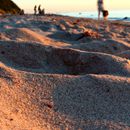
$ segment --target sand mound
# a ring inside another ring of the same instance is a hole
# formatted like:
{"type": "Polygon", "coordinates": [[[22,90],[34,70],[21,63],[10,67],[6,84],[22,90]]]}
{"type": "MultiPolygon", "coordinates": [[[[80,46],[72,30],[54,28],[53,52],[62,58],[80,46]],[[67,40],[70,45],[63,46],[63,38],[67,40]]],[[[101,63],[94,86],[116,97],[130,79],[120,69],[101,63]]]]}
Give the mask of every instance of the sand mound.
{"type": "Polygon", "coordinates": [[[76,50],[59,48],[56,48],[48,46],[44,46],[39,44],[31,43],[26,43],[22,42],[20,43],[12,41],[8,41],[8,42],[1,41],[0,44],[0,48],[1,52],[0,53],[0,57],[1,61],[9,66],[22,70],[36,72],[54,73],[59,74],[57,73],[64,74],[72,74],[76,75],[85,74],[112,74],[129,75],[130,66],[130,61],[128,60],[117,57],[116,56],[108,55],[101,53],[84,52],[76,50]]]}
{"type": "Polygon", "coordinates": [[[78,43],[76,42],[81,43],[79,42],[81,41],[77,40],[85,35],[82,33],[76,33],[64,31],[58,31],[56,32],[52,33],[54,34],[49,34],[48,37],[53,39],[58,40],[65,42],[68,42],[70,44],[69,47],[70,47],[71,43],[72,45],[78,43]]]}
{"type": "Polygon", "coordinates": [[[0,123],[1,129],[9,129],[18,130],[27,129],[42,130],[46,129],[50,130],[65,129],[80,129],[84,130],[89,129],[111,129],[115,130],[124,129],[130,129],[130,126],[127,124],[130,124],[129,116],[130,110],[130,97],[129,93],[130,85],[130,78],[112,76],[106,75],[96,75],[76,76],[50,75],[31,73],[20,72],[10,69],[4,65],[0,64],[0,83],[1,81],[0,87],[1,91],[0,92],[1,97],[0,100],[0,109],[1,119],[0,123]],[[8,74],[8,78],[1,76],[1,72],[8,74]]]}
{"type": "Polygon", "coordinates": [[[61,42],[57,42],[45,36],[41,35],[41,34],[34,31],[30,29],[26,28],[12,28],[10,29],[6,29],[6,31],[4,33],[8,39],[12,40],[21,41],[36,42],[38,42],[44,45],[57,46],[65,46],[68,44],[61,42]]]}
{"type": "Polygon", "coordinates": [[[117,55],[123,58],[125,58],[130,59],[130,50],[126,51],[124,51],[118,54],[117,55]]]}
{"type": "Polygon", "coordinates": [[[9,38],[8,38],[2,33],[0,33],[0,40],[9,40],[9,38]]]}
{"type": "Polygon", "coordinates": [[[24,28],[17,28],[19,29],[15,28],[11,28],[13,29],[6,29],[5,33],[8,38],[10,38],[10,40],[25,41],[35,41],[39,42],[38,38],[35,37],[38,35],[38,34],[35,36],[35,33],[32,31],[28,29],[24,28]]]}
{"type": "Polygon", "coordinates": [[[130,45],[128,43],[122,42],[118,40],[119,41],[113,40],[104,40],[106,41],[102,40],[91,40],[83,43],[81,42],[80,44],[76,44],[72,45],[71,49],[72,48],[79,49],[85,51],[100,52],[106,53],[109,54],[116,54],[130,49],[130,45]]]}

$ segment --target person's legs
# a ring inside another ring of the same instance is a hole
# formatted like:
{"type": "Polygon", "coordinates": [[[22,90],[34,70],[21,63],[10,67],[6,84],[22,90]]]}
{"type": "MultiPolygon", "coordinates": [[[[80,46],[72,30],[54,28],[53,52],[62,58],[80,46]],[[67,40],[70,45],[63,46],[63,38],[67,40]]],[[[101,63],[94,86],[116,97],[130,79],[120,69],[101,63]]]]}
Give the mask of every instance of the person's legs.
{"type": "Polygon", "coordinates": [[[109,18],[106,16],[105,15],[104,20],[107,20],[109,18]]]}
{"type": "Polygon", "coordinates": [[[100,16],[102,12],[103,14],[104,7],[102,3],[100,4],[98,4],[98,20],[100,20],[100,16]]]}
{"type": "Polygon", "coordinates": [[[100,20],[100,16],[101,12],[98,8],[98,20],[100,20]]]}

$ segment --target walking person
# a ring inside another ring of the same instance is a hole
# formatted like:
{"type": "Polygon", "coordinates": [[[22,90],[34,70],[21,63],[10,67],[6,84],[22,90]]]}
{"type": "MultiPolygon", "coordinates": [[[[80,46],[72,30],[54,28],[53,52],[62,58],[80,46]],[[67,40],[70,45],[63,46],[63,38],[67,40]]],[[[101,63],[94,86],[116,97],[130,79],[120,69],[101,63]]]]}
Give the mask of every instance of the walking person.
{"type": "Polygon", "coordinates": [[[105,10],[104,7],[104,1],[103,0],[99,0],[97,1],[98,9],[98,20],[100,20],[100,16],[102,13],[104,20],[107,20],[107,18],[109,14],[108,10],[105,10]]]}
{"type": "Polygon", "coordinates": [[[99,0],[97,1],[98,11],[98,20],[100,20],[100,16],[102,12],[103,14],[104,6],[104,1],[103,0],[99,0]]]}

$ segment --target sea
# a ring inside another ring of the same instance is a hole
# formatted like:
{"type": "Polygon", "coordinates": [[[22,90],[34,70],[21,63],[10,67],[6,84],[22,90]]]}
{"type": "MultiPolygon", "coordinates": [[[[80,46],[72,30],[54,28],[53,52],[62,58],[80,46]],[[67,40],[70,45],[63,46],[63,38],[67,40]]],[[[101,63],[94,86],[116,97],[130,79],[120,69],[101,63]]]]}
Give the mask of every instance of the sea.
{"type": "MultiPolygon", "coordinates": [[[[108,19],[111,20],[118,20],[121,21],[119,20],[123,21],[130,22],[130,10],[125,10],[119,11],[115,10],[117,11],[109,11],[109,15],[108,19]]],[[[69,16],[77,17],[82,18],[88,18],[97,19],[98,14],[97,11],[93,12],[89,12],[91,11],[87,12],[69,12],[59,13],[60,15],[69,16]]]]}

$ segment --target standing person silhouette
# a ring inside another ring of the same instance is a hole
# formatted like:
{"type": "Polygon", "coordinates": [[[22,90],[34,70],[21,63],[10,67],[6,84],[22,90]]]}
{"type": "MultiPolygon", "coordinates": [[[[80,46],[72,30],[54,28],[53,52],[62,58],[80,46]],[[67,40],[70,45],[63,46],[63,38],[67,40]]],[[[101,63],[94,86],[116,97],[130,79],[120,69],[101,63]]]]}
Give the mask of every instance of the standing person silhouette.
{"type": "Polygon", "coordinates": [[[97,1],[98,11],[98,20],[100,20],[100,16],[102,12],[103,14],[104,8],[104,1],[103,0],[99,0],[97,1]]]}
{"type": "Polygon", "coordinates": [[[37,6],[35,4],[34,9],[34,15],[38,14],[37,13],[37,6]]]}
{"type": "Polygon", "coordinates": [[[41,14],[42,10],[41,9],[41,4],[40,6],[39,4],[38,9],[39,14],[41,14]]]}

